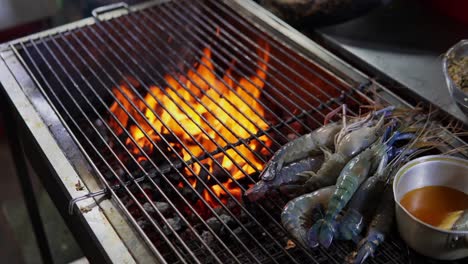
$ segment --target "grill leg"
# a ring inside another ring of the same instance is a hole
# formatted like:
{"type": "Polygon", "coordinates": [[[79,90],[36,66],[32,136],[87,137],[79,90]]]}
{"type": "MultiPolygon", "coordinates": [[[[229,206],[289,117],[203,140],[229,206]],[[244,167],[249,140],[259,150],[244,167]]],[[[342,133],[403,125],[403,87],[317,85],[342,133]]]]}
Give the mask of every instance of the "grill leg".
{"type": "MultiPolygon", "coordinates": [[[[10,147],[11,152],[14,162],[16,171],[21,187],[29,215],[43,262],[44,263],[53,263],[53,258],[50,249],[47,237],[41,217],[29,172],[28,167],[24,153],[24,149],[21,142],[15,120],[10,111],[4,111],[4,116],[6,128],[6,133],[10,147]]],[[[2,110],[6,110],[6,106],[2,110]]],[[[7,105],[2,103],[5,106],[7,105]]]]}

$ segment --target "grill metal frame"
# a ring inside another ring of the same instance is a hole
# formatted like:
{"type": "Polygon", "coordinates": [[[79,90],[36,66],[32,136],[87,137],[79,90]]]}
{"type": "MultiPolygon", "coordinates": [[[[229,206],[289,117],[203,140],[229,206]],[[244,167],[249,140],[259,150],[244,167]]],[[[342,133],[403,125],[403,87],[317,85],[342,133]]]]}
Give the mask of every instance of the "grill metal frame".
{"type": "MultiPolygon", "coordinates": [[[[15,45],[61,32],[65,33],[71,29],[83,27],[96,23],[94,19],[86,19],[72,24],[17,40],[1,46],[0,77],[7,96],[10,100],[10,111],[14,112],[21,124],[20,130],[28,146],[33,146],[32,150],[33,156],[42,158],[30,161],[34,167],[44,175],[53,174],[53,179],[47,176],[42,177],[46,187],[56,203],[81,245],[92,241],[98,252],[91,246],[84,252],[89,256],[95,255],[104,260],[118,262],[125,260],[129,262],[144,262],[156,257],[161,258],[157,250],[144,246],[143,240],[131,226],[132,220],[122,217],[120,208],[116,207],[114,203],[108,200],[97,201],[97,199],[77,201],[77,207],[91,207],[98,202],[100,210],[95,210],[79,215],[80,223],[76,224],[76,218],[66,215],[68,204],[64,201],[83,196],[82,192],[76,191],[74,185],[80,178],[86,187],[86,192],[95,192],[101,190],[95,176],[90,173],[91,169],[70,134],[66,132],[64,124],[41,94],[32,77],[22,66],[15,45]]],[[[225,4],[234,8],[245,19],[267,33],[280,43],[291,48],[310,60],[314,61],[336,78],[355,85],[361,84],[363,89],[370,84],[368,76],[356,70],[260,7],[253,2],[238,0],[223,0],[225,4]]],[[[379,97],[388,102],[398,105],[409,105],[385,88],[375,83],[379,97]]],[[[128,14],[127,10],[117,10],[98,16],[102,21],[128,14]]],[[[129,12],[143,10],[154,4],[158,4],[167,1],[156,1],[151,3],[129,8],[129,12]]],[[[451,140],[455,147],[463,142],[454,136],[451,140]]],[[[351,89],[354,93],[365,96],[359,89],[351,89]]],[[[226,151],[220,146],[218,153],[226,151]]],[[[198,160],[204,159],[198,156],[198,160]]]]}

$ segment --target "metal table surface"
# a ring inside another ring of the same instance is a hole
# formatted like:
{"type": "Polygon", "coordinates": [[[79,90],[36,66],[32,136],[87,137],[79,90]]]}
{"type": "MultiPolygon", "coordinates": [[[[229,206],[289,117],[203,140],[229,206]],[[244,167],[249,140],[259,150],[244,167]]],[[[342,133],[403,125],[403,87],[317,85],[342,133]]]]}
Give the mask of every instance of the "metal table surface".
{"type": "Polygon", "coordinates": [[[468,124],[468,119],[451,98],[446,85],[442,71],[441,57],[446,50],[461,39],[468,38],[468,26],[458,23],[431,10],[414,1],[397,1],[388,6],[375,11],[366,16],[337,25],[320,28],[314,31],[310,25],[303,26],[300,30],[313,39],[323,44],[352,64],[375,78],[389,77],[396,81],[395,88],[400,91],[414,93],[421,98],[429,101],[465,123],[468,124]]]}

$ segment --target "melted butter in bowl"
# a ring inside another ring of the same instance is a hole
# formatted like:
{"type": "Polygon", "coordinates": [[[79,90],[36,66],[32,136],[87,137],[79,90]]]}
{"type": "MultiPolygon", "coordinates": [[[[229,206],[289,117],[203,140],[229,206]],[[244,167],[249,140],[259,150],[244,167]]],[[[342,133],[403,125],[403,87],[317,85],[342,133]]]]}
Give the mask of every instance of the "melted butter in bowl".
{"type": "Polygon", "coordinates": [[[412,190],[405,194],[400,201],[401,205],[411,214],[420,220],[435,227],[450,230],[461,216],[463,215],[464,210],[468,210],[468,194],[452,188],[444,186],[427,186],[412,190]]]}

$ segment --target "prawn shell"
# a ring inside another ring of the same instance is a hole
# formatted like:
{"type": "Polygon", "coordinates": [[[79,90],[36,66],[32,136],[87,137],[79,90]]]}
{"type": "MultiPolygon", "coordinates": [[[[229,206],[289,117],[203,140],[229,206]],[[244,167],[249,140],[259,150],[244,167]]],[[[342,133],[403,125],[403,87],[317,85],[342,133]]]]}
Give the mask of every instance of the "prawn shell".
{"type": "Polygon", "coordinates": [[[343,138],[336,147],[336,152],[346,157],[353,157],[355,156],[371,145],[380,137],[382,126],[379,121],[375,126],[369,127],[363,127],[351,132],[345,136],[343,138]]]}
{"type": "Polygon", "coordinates": [[[314,210],[319,206],[326,207],[330,198],[337,187],[333,186],[329,186],[307,194],[302,195],[288,202],[283,209],[281,216],[282,223],[285,228],[294,239],[302,244],[302,245],[307,246],[307,232],[314,222],[313,216],[314,214],[314,210]]]}
{"type": "Polygon", "coordinates": [[[380,196],[385,188],[385,181],[380,177],[375,175],[368,178],[358,189],[354,194],[349,203],[348,208],[339,226],[340,238],[347,240],[353,239],[353,236],[360,234],[364,226],[370,222],[372,215],[378,205],[380,196]]]}
{"type": "Polygon", "coordinates": [[[368,127],[362,127],[351,132],[343,137],[336,147],[336,152],[331,155],[323,164],[316,174],[307,181],[304,187],[307,191],[312,191],[318,188],[332,184],[334,184],[339,176],[341,171],[346,169],[346,166],[348,162],[371,146],[379,138],[383,131],[383,119],[381,118],[374,126],[368,127]]]}
{"type": "Polygon", "coordinates": [[[342,127],[340,122],[336,122],[321,127],[286,144],[279,149],[270,160],[261,175],[261,179],[265,181],[270,181],[275,179],[277,173],[282,169],[284,165],[312,156],[317,155],[322,153],[321,148],[334,148],[334,136],[340,131],[342,127]]]}
{"type": "Polygon", "coordinates": [[[315,156],[291,163],[280,170],[272,181],[265,181],[261,180],[254,185],[245,192],[245,196],[252,202],[265,198],[267,194],[271,193],[278,189],[281,185],[300,184],[304,184],[305,179],[298,174],[305,171],[316,171],[320,167],[323,162],[323,156],[315,156]]]}
{"type": "Polygon", "coordinates": [[[337,188],[332,197],[329,204],[329,210],[327,214],[331,219],[335,219],[336,217],[341,211],[349,201],[355,192],[361,184],[367,177],[371,168],[372,162],[374,155],[373,149],[368,149],[363,152],[349,161],[345,167],[340,174],[336,183],[337,188]]]}

